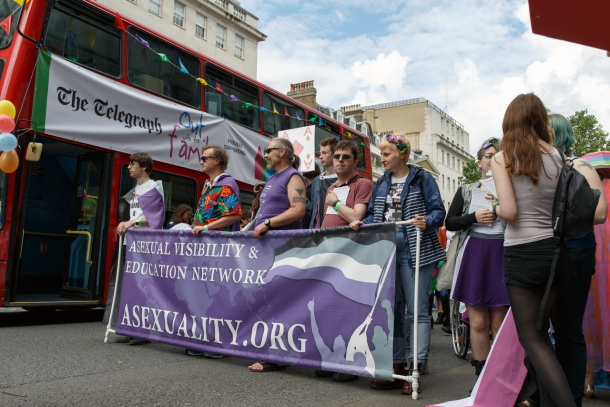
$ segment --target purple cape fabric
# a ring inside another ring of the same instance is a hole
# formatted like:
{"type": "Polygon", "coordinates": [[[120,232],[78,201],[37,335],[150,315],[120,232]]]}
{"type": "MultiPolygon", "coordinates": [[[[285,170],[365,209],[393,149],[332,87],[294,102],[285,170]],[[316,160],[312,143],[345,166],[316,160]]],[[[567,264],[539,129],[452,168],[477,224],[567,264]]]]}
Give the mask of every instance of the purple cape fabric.
{"type": "MultiPolygon", "coordinates": [[[[241,202],[239,192],[239,188],[236,182],[233,177],[228,174],[220,174],[218,181],[213,186],[223,186],[230,187],[233,191],[241,206],[241,202]]],[[[232,226],[232,232],[240,231],[240,221],[236,221],[232,226]]]]}
{"type": "Polygon", "coordinates": [[[164,199],[160,192],[156,188],[152,188],[151,190],[139,196],[138,200],[145,217],[151,229],[162,229],[165,219],[164,199]]]}

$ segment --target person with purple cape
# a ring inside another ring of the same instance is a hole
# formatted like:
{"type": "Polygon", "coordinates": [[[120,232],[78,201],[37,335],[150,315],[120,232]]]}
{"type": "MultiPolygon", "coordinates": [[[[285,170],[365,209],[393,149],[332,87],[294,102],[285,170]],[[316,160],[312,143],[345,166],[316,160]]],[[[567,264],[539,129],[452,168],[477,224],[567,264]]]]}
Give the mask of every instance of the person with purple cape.
{"type": "MultiPolygon", "coordinates": [[[[153,169],[153,161],[150,155],[141,152],[130,155],[130,162],[128,169],[131,177],[137,180],[136,186],[132,189],[123,197],[129,203],[129,210],[130,220],[122,222],[118,225],[117,232],[120,236],[124,236],[130,228],[141,228],[162,229],[165,218],[165,210],[163,189],[161,181],[150,180],[149,176],[153,169]]],[[[128,343],[131,345],[141,345],[149,343],[151,341],[125,336],[120,336],[114,341],[117,343],[128,343]]],[[[125,259],[125,249],[118,264],[124,265],[125,259]]],[[[117,304],[120,304],[120,297],[117,296],[117,304]]]]}
{"type": "MultiPolygon", "coordinates": [[[[240,231],[240,227],[242,212],[238,186],[234,178],[225,172],[228,166],[229,158],[225,150],[217,145],[207,145],[200,159],[201,170],[210,177],[204,184],[199,202],[193,220],[192,234],[199,235],[203,231],[216,230],[232,232],[240,231]]],[[[187,354],[191,356],[203,356],[211,358],[223,358],[222,354],[192,350],[188,350],[187,354]]]]}

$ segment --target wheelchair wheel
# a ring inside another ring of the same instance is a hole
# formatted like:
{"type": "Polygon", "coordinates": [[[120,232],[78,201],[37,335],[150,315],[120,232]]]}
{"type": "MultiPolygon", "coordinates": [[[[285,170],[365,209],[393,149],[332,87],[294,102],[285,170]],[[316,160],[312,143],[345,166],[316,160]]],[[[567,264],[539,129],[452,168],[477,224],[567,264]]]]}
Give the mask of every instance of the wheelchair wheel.
{"type": "Polygon", "coordinates": [[[465,359],[468,353],[470,342],[470,326],[461,321],[462,315],[459,311],[460,303],[459,301],[453,301],[450,320],[451,322],[453,346],[455,355],[460,358],[465,359]]]}

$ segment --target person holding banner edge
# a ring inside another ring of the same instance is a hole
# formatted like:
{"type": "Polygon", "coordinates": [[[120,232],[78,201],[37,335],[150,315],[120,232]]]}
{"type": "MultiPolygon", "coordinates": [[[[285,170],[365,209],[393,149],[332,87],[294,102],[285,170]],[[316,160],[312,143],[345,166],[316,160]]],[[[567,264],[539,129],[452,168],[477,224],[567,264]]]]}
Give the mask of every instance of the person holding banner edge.
{"type": "MultiPolygon", "coordinates": [[[[373,186],[371,181],[356,174],[355,169],[357,164],[358,150],[354,143],[348,140],[343,140],[336,145],[333,157],[333,165],[338,178],[327,190],[323,213],[326,213],[321,228],[347,226],[350,222],[363,219],[366,214],[373,186]],[[344,201],[339,199],[334,191],[337,188],[348,188],[347,196],[344,201]],[[328,209],[333,208],[334,213],[327,213],[328,209]]],[[[322,370],[316,370],[315,374],[319,377],[332,377],[332,381],[343,382],[357,380],[358,376],[350,374],[338,373],[322,370]]]]}
{"type": "MultiPolygon", "coordinates": [[[[217,230],[236,232],[240,230],[241,216],[242,211],[239,195],[239,189],[233,177],[225,173],[229,160],[228,154],[222,147],[215,145],[208,145],[200,158],[201,170],[210,177],[204,184],[193,222],[192,234],[200,235],[202,231],[217,230]]],[[[203,356],[216,359],[225,357],[220,354],[189,349],[186,353],[190,356],[203,356]]]]}
{"type": "MultiPolygon", "coordinates": [[[[298,170],[300,163],[300,158],[294,153],[294,149],[289,139],[277,138],[271,141],[265,151],[264,156],[267,160],[268,166],[277,171],[268,179],[261,195],[260,204],[256,219],[256,226],[254,232],[254,236],[261,239],[267,231],[272,229],[282,230],[301,229],[301,221],[305,214],[306,208],[306,183],[303,176],[298,170]]],[[[267,362],[256,362],[248,368],[253,372],[267,372],[281,370],[285,370],[286,366],[267,362]]]]}
{"type": "MultiPolygon", "coordinates": [[[[418,363],[417,370],[422,374],[429,373],[427,362],[431,330],[428,312],[428,291],[432,278],[435,263],[446,260],[446,256],[435,232],[443,223],[446,214],[438,186],[432,177],[426,174],[424,169],[408,164],[410,153],[410,143],[405,135],[391,134],[381,140],[380,147],[385,174],[377,180],[370,199],[366,218],[362,221],[355,220],[349,225],[355,230],[359,230],[362,224],[400,221],[414,219],[414,225],[422,231],[421,238],[420,276],[419,286],[415,287],[414,275],[416,243],[416,229],[409,226],[401,226],[396,235],[397,252],[396,257],[396,297],[394,317],[394,375],[406,375],[406,345],[405,306],[411,323],[411,332],[414,332],[414,293],[418,289],[418,310],[417,323],[424,326],[418,330],[418,363]]],[[[373,379],[370,386],[376,389],[391,389],[402,388],[403,394],[412,395],[412,384],[398,379],[392,381],[373,379]]],[[[413,361],[413,347],[409,347],[409,371],[414,370],[413,361]]]]}
{"type": "MultiPolygon", "coordinates": [[[[143,228],[162,229],[165,216],[162,183],[151,180],[149,176],[153,169],[153,161],[149,154],[139,152],[130,156],[130,162],[128,169],[131,177],[136,179],[137,185],[123,197],[130,205],[129,213],[131,220],[122,222],[117,226],[117,232],[120,236],[124,236],[130,228],[143,228]]],[[[116,343],[128,343],[131,345],[141,345],[149,343],[151,341],[125,336],[118,336],[115,340],[116,343]]],[[[119,266],[124,265],[125,261],[125,251],[124,249],[118,262],[119,266]]],[[[120,301],[120,295],[116,299],[117,305],[120,301]]],[[[118,286],[114,290],[121,290],[118,286]]],[[[125,246],[126,241],[122,242],[125,246]]]]}

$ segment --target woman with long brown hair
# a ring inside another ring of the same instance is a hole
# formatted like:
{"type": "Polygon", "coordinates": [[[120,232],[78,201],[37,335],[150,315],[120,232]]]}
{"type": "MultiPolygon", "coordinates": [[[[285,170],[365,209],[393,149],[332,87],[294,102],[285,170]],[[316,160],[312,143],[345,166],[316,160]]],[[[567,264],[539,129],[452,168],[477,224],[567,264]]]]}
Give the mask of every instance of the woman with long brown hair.
{"type": "Polygon", "coordinates": [[[550,313],[554,306],[561,287],[568,277],[571,269],[568,247],[563,239],[560,244],[560,253],[547,301],[542,304],[547,284],[552,275],[552,262],[555,246],[552,222],[552,212],[555,193],[562,165],[562,157],[553,146],[546,108],[538,97],[532,94],[523,94],[516,97],[507,108],[502,125],[504,135],[499,151],[492,161],[492,171],[496,186],[498,198],[493,204],[495,214],[508,222],[504,243],[504,277],[520,342],[530,359],[536,371],[542,406],[576,406],[565,375],[556,357],[548,335],[550,313]],[[542,328],[537,330],[538,314],[543,306],[542,328]]]}

